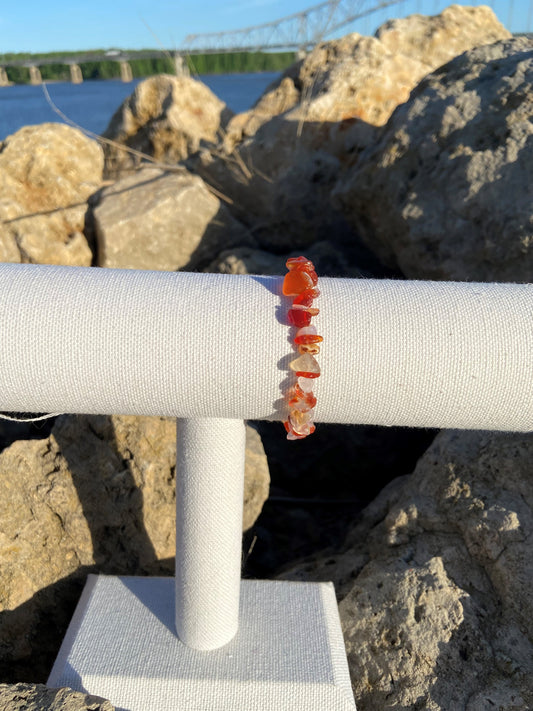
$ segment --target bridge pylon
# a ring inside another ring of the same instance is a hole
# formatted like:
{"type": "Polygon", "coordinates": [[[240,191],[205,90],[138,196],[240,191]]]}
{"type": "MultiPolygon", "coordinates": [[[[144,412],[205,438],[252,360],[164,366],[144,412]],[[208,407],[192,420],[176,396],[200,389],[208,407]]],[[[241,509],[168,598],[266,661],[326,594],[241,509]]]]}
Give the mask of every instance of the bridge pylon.
{"type": "Polygon", "coordinates": [[[9,86],[13,83],[9,80],[6,69],[4,67],[0,67],[0,87],[4,87],[9,86]]]}
{"type": "Polygon", "coordinates": [[[81,69],[78,64],[69,64],[71,82],[74,84],[79,84],[83,83],[83,77],[81,69]]]}
{"type": "Polygon", "coordinates": [[[120,70],[121,80],[126,83],[133,81],[133,76],[130,64],[126,61],[120,61],[120,70]]]}
{"type": "Polygon", "coordinates": [[[190,76],[190,72],[186,56],[183,55],[176,52],[174,55],[174,61],[175,73],[177,77],[186,76],[190,76]]]}
{"type": "Polygon", "coordinates": [[[42,78],[41,73],[39,67],[35,65],[29,66],[30,84],[33,85],[42,85],[42,78]]]}

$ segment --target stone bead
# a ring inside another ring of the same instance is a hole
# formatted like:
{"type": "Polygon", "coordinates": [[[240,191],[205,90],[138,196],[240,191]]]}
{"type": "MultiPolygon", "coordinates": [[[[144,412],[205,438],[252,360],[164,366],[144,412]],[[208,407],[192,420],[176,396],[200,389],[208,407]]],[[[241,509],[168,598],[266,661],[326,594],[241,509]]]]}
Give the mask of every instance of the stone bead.
{"type": "Polygon", "coordinates": [[[294,440],[303,439],[308,435],[297,435],[294,431],[289,421],[286,421],[283,423],[287,432],[287,439],[290,440],[294,440]]]}
{"type": "Polygon", "coordinates": [[[294,340],[295,344],[299,345],[300,344],[319,343],[323,341],[323,337],[317,334],[316,328],[313,326],[308,326],[299,329],[296,334],[294,340]]]}
{"type": "Polygon", "coordinates": [[[308,307],[312,307],[313,300],[312,289],[307,289],[293,299],[293,309],[297,306],[308,307]]]}
{"type": "Polygon", "coordinates": [[[307,326],[310,324],[312,316],[307,310],[293,309],[288,310],[287,319],[289,324],[293,325],[299,328],[302,327],[307,326]]]}
{"type": "Polygon", "coordinates": [[[297,373],[305,373],[305,377],[318,377],[320,374],[320,366],[314,357],[309,354],[304,354],[289,363],[289,367],[297,373]]]}
{"type": "Polygon", "coordinates": [[[297,306],[293,306],[292,310],[295,311],[304,311],[308,313],[311,317],[315,316],[319,314],[319,309],[314,307],[306,307],[302,305],[295,305],[297,306]]]}
{"type": "Polygon", "coordinates": [[[315,385],[313,378],[307,378],[303,376],[299,376],[297,380],[297,384],[304,393],[311,393],[315,385]]]}
{"type": "Polygon", "coordinates": [[[298,298],[301,297],[311,297],[311,299],[317,298],[320,294],[320,293],[319,289],[315,286],[316,287],[306,289],[305,291],[300,294],[298,298]]]}
{"type": "Polygon", "coordinates": [[[282,290],[284,296],[298,295],[307,290],[313,288],[314,284],[311,277],[307,272],[299,270],[294,270],[289,272],[285,275],[282,290]]]}
{"type": "Polygon", "coordinates": [[[306,435],[296,435],[291,428],[288,430],[287,439],[290,440],[299,440],[304,439],[306,435]]]}
{"type": "Polygon", "coordinates": [[[314,414],[314,410],[303,411],[297,410],[293,410],[289,415],[288,421],[294,434],[301,436],[306,436],[310,434],[314,431],[314,425],[313,420],[314,414]]]}
{"type": "Polygon", "coordinates": [[[294,409],[303,410],[301,411],[309,410],[315,407],[317,400],[311,391],[305,392],[296,384],[291,388],[287,394],[289,408],[294,409]]]}
{"type": "Polygon", "coordinates": [[[287,259],[286,264],[287,269],[291,270],[314,271],[314,264],[304,256],[300,256],[287,259]]]}
{"type": "Polygon", "coordinates": [[[311,355],[317,355],[320,351],[320,347],[317,343],[304,344],[298,344],[298,352],[301,354],[309,353],[311,355]]]}

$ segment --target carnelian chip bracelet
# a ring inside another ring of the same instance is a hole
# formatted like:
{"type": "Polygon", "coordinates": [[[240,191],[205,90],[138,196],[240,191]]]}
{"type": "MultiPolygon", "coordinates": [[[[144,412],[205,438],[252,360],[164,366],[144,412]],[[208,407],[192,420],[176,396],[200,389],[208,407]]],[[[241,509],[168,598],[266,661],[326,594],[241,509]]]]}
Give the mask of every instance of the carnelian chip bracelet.
{"type": "Polygon", "coordinates": [[[313,263],[304,257],[288,258],[286,264],[288,271],[284,279],[282,291],[285,296],[295,296],[292,305],[288,312],[288,323],[298,328],[294,340],[299,356],[288,364],[297,377],[297,381],[286,394],[289,410],[288,418],[284,423],[288,440],[302,439],[316,430],[313,421],[316,398],[312,391],[314,379],[320,376],[320,367],[314,356],[320,352],[319,343],[323,341],[322,336],[318,335],[315,327],[311,325],[311,318],[319,313],[318,309],[312,306],[314,298],[318,297],[320,293],[317,287],[318,278],[313,263]]]}

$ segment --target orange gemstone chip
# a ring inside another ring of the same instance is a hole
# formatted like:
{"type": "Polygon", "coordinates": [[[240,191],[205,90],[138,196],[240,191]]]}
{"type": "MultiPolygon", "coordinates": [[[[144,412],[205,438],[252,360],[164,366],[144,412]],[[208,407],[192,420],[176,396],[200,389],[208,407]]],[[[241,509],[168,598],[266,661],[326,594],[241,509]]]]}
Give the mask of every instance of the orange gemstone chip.
{"type": "Polygon", "coordinates": [[[307,272],[298,270],[291,270],[285,276],[282,291],[285,296],[298,295],[305,291],[305,290],[312,289],[314,284],[311,277],[307,272]]]}
{"type": "Polygon", "coordinates": [[[288,270],[293,270],[314,271],[314,264],[304,256],[300,256],[287,259],[286,266],[288,270]]]}
{"type": "Polygon", "coordinates": [[[320,346],[316,343],[312,343],[308,344],[298,344],[298,352],[301,354],[309,353],[311,355],[317,355],[320,351],[320,346]]]}
{"type": "Polygon", "coordinates": [[[315,407],[317,400],[311,391],[304,392],[297,383],[287,392],[288,404],[291,409],[308,410],[312,409],[315,407]]]}
{"type": "Polygon", "coordinates": [[[294,341],[296,345],[303,344],[315,343],[319,343],[323,341],[323,337],[317,334],[316,328],[313,326],[309,326],[307,327],[303,327],[298,330],[295,336],[294,341]]]}

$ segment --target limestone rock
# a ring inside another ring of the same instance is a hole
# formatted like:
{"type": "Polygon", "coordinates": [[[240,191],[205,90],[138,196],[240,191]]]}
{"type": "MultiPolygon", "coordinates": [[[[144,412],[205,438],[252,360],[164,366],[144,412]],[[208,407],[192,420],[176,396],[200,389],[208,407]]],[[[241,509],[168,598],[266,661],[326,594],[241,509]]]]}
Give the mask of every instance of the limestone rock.
{"type": "Polygon", "coordinates": [[[206,186],[199,177],[193,175],[183,168],[177,168],[170,173],[150,166],[125,177],[102,191],[98,204],[94,210],[95,231],[98,248],[98,266],[105,267],[161,270],[196,269],[221,250],[236,244],[249,244],[252,240],[242,225],[230,214],[225,206],[206,186]]]}
{"type": "Polygon", "coordinates": [[[413,15],[388,21],[377,30],[375,37],[365,37],[353,32],[339,39],[320,43],[302,60],[294,64],[269,88],[250,111],[234,118],[228,127],[226,146],[230,147],[247,136],[253,135],[269,116],[284,114],[287,120],[317,124],[316,141],[324,140],[324,134],[341,152],[348,135],[359,147],[373,141],[375,132],[368,127],[384,125],[397,105],[406,101],[411,91],[426,74],[471,48],[511,37],[489,7],[466,7],[452,5],[436,16],[413,15]]]}
{"type": "Polygon", "coordinates": [[[262,248],[282,251],[293,247],[299,249],[346,229],[343,218],[331,203],[330,193],[346,165],[356,162],[360,151],[375,142],[381,126],[385,124],[396,107],[406,101],[414,87],[428,72],[468,48],[510,36],[488,7],[460,8],[453,6],[436,17],[412,16],[383,27],[376,37],[365,37],[355,33],[317,45],[304,59],[294,64],[265,93],[251,110],[232,119],[223,142],[217,149],[209,148],[191,157],[188,165],[206,181],[233,201],[231,209],[242,221],[251,226],[262,248]],[[418,44],[414,36],[422,27],[423,32],[418,44]]]}
{"type": "Polygon", "coordinates": [[[272,254],[263,250],[244,247],[238,247],[232,250],[224,250],[218,256],[206,269],[206,271],[228,274],[282,275],[286,270],[285,263],[286,259],[272,254]]]}
{"type": "Polygon", "coordinates": [[[422,81],[407,103],[395,112],[377,145],[360,156],[358,167],[337,185],[336,195],[348,218],[366,242],[386,264],[398,266],[407,277],[418,278],[493,281],[531,281],[533,277],[533,211],[531,197],[533,178],[533,43],[524,37],[481,47],[465,53],[422,81]]]}
{"type": "MultiPolygon", "coordinates": [[[[175,420],[162,418],[75,416],[57,418],[50,436],[40,440],[17,441],[0,453],[0,477],[3,495],[0,499],[0,570],[0,679],[11,681],[21,680],[44,681],[55,657],[87,573],[91,572],[138,575],[168,575],[173,573],[175,549],[175,420]]],[[[268,467],[258,435],[251,432],[248,441],[250,450],[245,473],[245,525],[252,525],[269,493],[268,467]]]]}
{"type": "MultiPolygon", "coordinates": [[[[277,255],[258,249],[243,247],[230,250],[225,250],[207,267],[205,271],[233,274],[283,275],[286,271],[286,261],[288,257],[299,255],[296,251],[283,255],[277,255]]],[[[306,250],[306,255],[315,265],[319,273],[324,276],[332,275],[346,277],[361,277],[361,270],[352,268],[343,250],[332,239],[327,241],[318,241],[306,250]]],[[[363,259],[362,255],[357,255],[357,262],[363,259]]]]}
{"type": "Polygon", "coordinates": [[[93,254],[83,233],[88,197],[100,187],[102,179],[103,155],[98,143],[87,138],[79,131],[62,124],[48,124],[24,127],[0,144],[0,261],[25,262],[90,266],[93,254]]]}
{"type": "Polygon", "coordinates": [[[68,688],[54,689],[38,684],[19,683],[14,685],[0,684],[0,708],[4,711],[114,711],[114,706],[107,700],[91,695],[74,691],[68,688]]]}
{"type": "Polygon", "coordinates": [[[428,71],[433,70],[466,51],[485,44],[490,44],[503,39],[510,39],[512,36],[499,21],[491,8],[486,5],[476,6],[463,6],[454,4],[444,9],[438,16],[426,16],[415,14],[405,18],[389,20],[378,28],[375,35],[389,51],[417,59],[428,66],[428,71]]]}
{"type": "Polygon", "coordinates": [[[349,534],[345,552],[302,565],[288,576],[334,580],[340,599],[340,612],[357,706],[360,711],[412,708],[477,711],[490,708],[525,709],[533,706],[533,614],[531,548],[533,533],[533,483],[530,464],[533,453],[533,436],[521,434],[449,431],[440,433],[419,462],[413,474],[394,481],[369,508],[349,534]]]}
{"type": "MultiPolygon", "coordinates": [[[[158,75],[145,80],[138,85],[132,95],[126,99],[113,116],[103,136],[119,144],[147,154],[160,162],[175,164],[198,149],[201,141],[214,142],[233,114],[203,83],[185,76],[158,75]]],[[[130,171],[139,165],[139,158],[127,153],[119,147],[107,145],[105,149],[106,165],[106,175],[116,178],[121,172],[130,171]]]]}
{"type": "Polygon", "coordinates": [[[224,144],[231,148],[237,143],[249,136],[253,136],[262,125],[273,117],[282,114],[296,106],[300,100],[300,93],[295,84],[296,74],[294,68],[298,63],[287,70],[283,75],[281,79],[277,80],[270,86],[266,90],[250,110],[236,115],[231,119],[224,133],[224,144]]]}
{"type": "Polygon", "coordinates": [[[261,512],[263,505],[269,496],[270,478],[268,464],[259,433],[252,427],[247,424],[246,429],[245,478],[244,484],[243,529],[245,531],[252,527],[261,512]]]}
{"type": "Polygon", "coordinates": [[[324,240],[338,234],[344,235],[348,230],[344,217],[330,205],[330,193],[339,175],[340,163],[336,157],[325,151],[317,149],[310,150],[306,143],[300,141],[297,122],[287,121],[282,117],[276,117],[264,125],[250,141],[241,145],[230,156],[221,151],[203,150],[186,162],[190,170],[201,176],[203,180],[231,200],[229,208],[234,216],[251,230],[259,248],[269,251],[280,252],[292,249],[301,250],[319,240],[324,240]]]}

